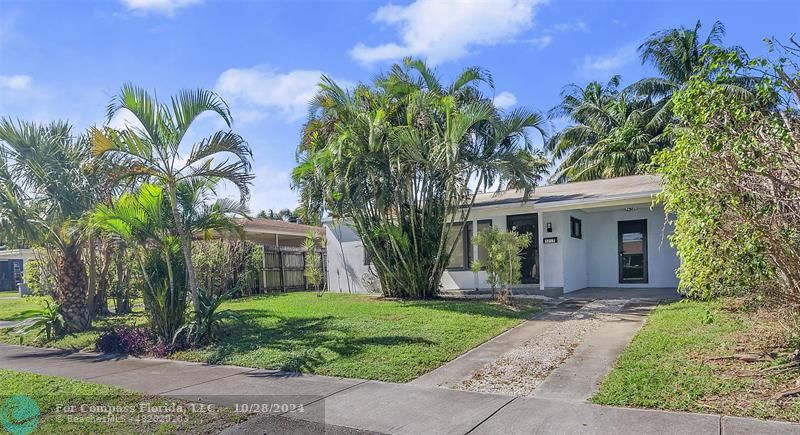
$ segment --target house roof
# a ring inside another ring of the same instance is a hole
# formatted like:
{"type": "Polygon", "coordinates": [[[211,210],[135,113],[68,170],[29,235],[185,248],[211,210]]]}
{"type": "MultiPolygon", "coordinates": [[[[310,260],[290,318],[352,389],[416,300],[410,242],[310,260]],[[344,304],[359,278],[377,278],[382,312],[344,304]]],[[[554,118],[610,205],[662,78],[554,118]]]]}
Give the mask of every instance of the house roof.
{"type": "MultiPolygon", "coordinates": [[[[624,177],[549,185],[536,187],[528,199],[526,203],[537,205],[558,205],[562,203],[568,203],[595,202],[604,200],[649,198],[661,191],[663,185],[660,177],[653,175],[638,175],[624,177]]],[[[477,195],[474,206],[479,207],[508,204],[523,203],[523,190],[507,190],[494,193],[481,193],[477,195]]]]}
{"type": "Polygon", "coordinates": [[[319,235],[324,236],[325,232],[324,228],[283,221],[260,218],[255,218],[251,220],[245,220],[239,221],[243,226],[246,233],[263,233],[285,235],[305,236],[308,232],[313,231],[318,233],[319,235]]]}

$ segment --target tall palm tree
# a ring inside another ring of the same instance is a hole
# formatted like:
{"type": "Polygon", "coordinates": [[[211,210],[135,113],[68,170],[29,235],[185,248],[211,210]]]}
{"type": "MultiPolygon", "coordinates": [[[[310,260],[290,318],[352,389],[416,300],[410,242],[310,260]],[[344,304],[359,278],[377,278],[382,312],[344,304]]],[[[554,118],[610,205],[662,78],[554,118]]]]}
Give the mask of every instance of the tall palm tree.
{"type": "Polygon", "coordinates": [[[91,156],[91,147],[86,137],[73,137],[70,125],[62,121],[43,125],[20,121],[14,122],[5,118],[0,120],[0,227],[4,228],[5,235],[32,246],[41,246],[57,252],[58,285],[56,295],[64,317],[73,330],[86,330],[91,324],[87,300],[87,278],[81,252],[84,241],[83,216],[94,207],[96,200],[96,186],[89,180],[87,164],[91,156]]]}
{"type": "Polygon", "coordinates": [[[546,141],[546,148],[559,163],[551,177],[552,182],[581,181],[639,174],[644,172],[653,154],[670,144],[669,137],[661,131],[652,127],[650,121],[659,108],[646,98],[640,98],[618,91],[619,77],[615,76],[605,85],[593,81],[583,88],[571,84],[562,94],[562,103],[551,111],[552,116],[567,116],[573,123],[546,141]]]}
{"type": "Polygon", "coordinates": [[[352,90],[346,90],[327,77],[322,78],[298,152],[298,166],[293,173],[293,184],[300,189],[304,210],[318,216],[327,208],[337,219],[347,219],[353,223],[372,259],[384,292],[389,295],[405,297],[429,297],[436,294],[442,274],[455,247],[455,239],[447,236],[452,231],[460,231],[466,223],[477,191],[491,186],[519,188],[529,192],[539,180],[546,166],[545,158],[534,151],[528,130],[542,131],[542,116],[520,109],[502,115],[481,91],[481,85],[492,85],[489,74],[477,68],[468,68],[450,84],[444,84],[424,62],[406,59],[403,64],[394,65],[388,73],[377,78],[372,85],[361,85],[352,90]]]}
{"type": "Polygon", "coordinates": [[[126,176],[141,177],[156,181],[164,186],[185,262],[187,281],[190,290],[195,311],[200,309],[199,291],[191,256],[192,233],[185,227],[184,220],[179,211],[178,186],[182,183],[228,181],[238,188],[242,203],[247,201],[252,180],[251,165],[252,152],[243,138],[231,130],[232,116],[226,103],[215,93],[202,89],[181,91],[170,99],[169,104],[160,102],[157,98],[141,88],[129,84],[124,86],[108,106],[107,117],[109,121],[117,114],[124,111],[132,113],[140,125],[136,126],[129,125],[119,131],[109,129],[93,129],[92,136],[95,155],[111,154],[123,159],[126,176]],[[185,135],[194,121],[202,114],[208,112],[218,115],[225,123],[229,129],[218,131],[192,145],[188,154],[181,153],[185,135]]]}
{"type": "MultiPolygon", "coordinates": [[[[693,75],[710,62],[711,58],[707,55],[709,51],[732,51],[746,57],[744,49],[738,46],[726,47],[722,45],[725,34],[724,24],[719,21],[714,22],[704,39],[701,34],[702,23],[698,20],[693,28],[682,27],[667,29],[651,34],[638,48],[642,63],[654,66],[661,76],[641,79],[627,89],[640,96],[651,98],[659,108],[651,120],[653,128],[663,128],[671,121],[673,110],[672,95],[684,87],[693,75]]],[[[752,81],[744,78],[734,82],[726,89],[741,96],[747,96],[752,88],[752,81]]]]}

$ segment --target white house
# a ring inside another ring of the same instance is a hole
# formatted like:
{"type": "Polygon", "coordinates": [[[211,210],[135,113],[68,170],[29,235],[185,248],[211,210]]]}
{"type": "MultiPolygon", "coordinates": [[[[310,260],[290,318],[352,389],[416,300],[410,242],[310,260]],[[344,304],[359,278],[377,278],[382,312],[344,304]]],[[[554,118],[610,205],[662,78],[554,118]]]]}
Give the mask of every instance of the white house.
{"type": "MultiPolygon", "coordinates": [[[[477,276],[468,269],[473,258],[481,258],[484,254],[471,240],[472,235],[489,226],[533,234],[533,243],[522,254],[522,288],[534,293],[556,295],[589,287],[618,288],[676,288],[679,283],[675,273],[679,263],[678,255],[667,239],[673,228],[666,223],[663,207],[653,204],[653,197],[663,188],[658,176],[642,175],[592,181],[561,184],[538,187],[527,201],[523,201],[521,190],[479,194],[466,226],[441,282],[443,289],[467,291],[488,288],[483,271],[477,276]]],[[[369,265],[365,264],[364,250],[358,235],[348,226],[327,222],[328,278],[330,292],[367,292],[373,283],[369,265]]]]}

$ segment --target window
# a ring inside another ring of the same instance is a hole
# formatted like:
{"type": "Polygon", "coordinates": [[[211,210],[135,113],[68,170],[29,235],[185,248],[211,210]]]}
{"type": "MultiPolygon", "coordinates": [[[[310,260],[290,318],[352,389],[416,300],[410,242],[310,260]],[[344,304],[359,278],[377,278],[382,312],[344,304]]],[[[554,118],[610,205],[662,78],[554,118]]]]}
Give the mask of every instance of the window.
{"type": "Polygon", "coordinates": [[[448,264],[448,269],[464,269],[468,267],[467,260],[470,256],[465,247],[471,245],[466,241],[471,240],[471,226],[469,223],[463,227],[463,231],[460,231],[463,223],[460,222],[452,224],[448,233],[445,249],[449,249],[456,243],[448,264]]]}
{"type": "MultiPolygon", "coordinates": [[[[488,253],[484,247],[478,246],[478,260],[480,261],[484,269],[488,259],[488,253]]],[[[477,223],[477,229],[478,233],[484,230],[492,227],[492,220],[478,220],[477,223]]],[[[471,262],[471,254],[470,256],[470,264],[471,262]]],[[[472,251],[469,252],[472,254],[472,251]]],[[[470,246],[472,245],[470,242],[470,246]]]]}
{"type": "MultiPolygon", "coordinates": [[[[464,226],[463,231],[459,231],[461,227],[462,223],[453,223],[450,232],[448,236],[446,248],[450,248],[454,242],[456,244],[448,264],[448,269],[455,270],[460,270],[469,269],[472,261],[474,259],[472,237],[473,237],[472,226],[472,222],[469,222],[464,226]]],[[[476,223],[479,232],[492,226],[492,220],[481,220],[476,223]]],[[[484,248],[478,247],[478,259],[483,263],[488,259],[488,255],[484,248]]]]}
{"type": "Polygon", "coordinates": [[[570,218],[571,237],[575,238],[582,239],[582,220],[572,217],[570,218]]]}

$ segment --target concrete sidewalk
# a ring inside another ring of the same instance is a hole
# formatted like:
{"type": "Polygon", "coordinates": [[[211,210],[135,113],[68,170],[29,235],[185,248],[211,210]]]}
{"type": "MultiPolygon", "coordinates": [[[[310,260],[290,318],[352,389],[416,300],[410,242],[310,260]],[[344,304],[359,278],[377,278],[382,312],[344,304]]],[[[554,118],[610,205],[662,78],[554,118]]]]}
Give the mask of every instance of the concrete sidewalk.
{"type": "Polygon", "coordinates": [[[0,368],[54,375],[118,386],[149,395],[159,395],[228,406],[245,403],[260,403],[275,398],[303,405],[303,411],[257,416],[238,426],[229,429],[228,433],[312,433],[463,434],[471,433],[604,434],[640,434],[661,433],[726,435],[743,433],[779,434],[800,433],[800,425],[707,415],[608,407],[579,402],[539,398],[524,398],[411,385],[307,375],[285,372],[152,359],[116,358],[97,354],[5,345],[0,345],[0,368]]]}

